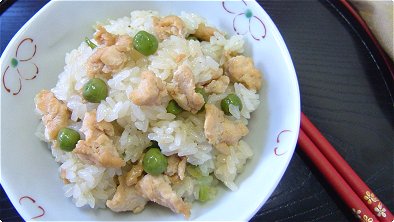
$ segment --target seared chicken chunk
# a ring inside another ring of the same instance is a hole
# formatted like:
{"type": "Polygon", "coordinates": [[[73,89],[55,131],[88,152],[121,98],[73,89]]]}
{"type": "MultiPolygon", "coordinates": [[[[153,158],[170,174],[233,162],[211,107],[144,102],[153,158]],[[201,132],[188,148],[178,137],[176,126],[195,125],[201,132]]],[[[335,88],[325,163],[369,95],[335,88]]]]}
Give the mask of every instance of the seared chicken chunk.
{"type": "Polygon", "coordinates": [[[162,103],[164,96],[165,98],[168,94],[165,85],[161,79],[157,77],[156,77],[154,73],[150,71],[144,71],[141,75],[141,81],[137,89],[133,90],[129,96],[135,105],[144,106],[160,105],[162,103]]]}
{"type": "Polygon", "coordinates": [[[60,168],[60,178],[62,179],[64,184],[69,184],[70,182],[67,178],[67,173],[66,169],[60,168]]]}
{"type": "Polygon", "coordinates": [[[115,45],[117,50],[121,52],[131,52],[129,51],[133,50],[132,45],[132,38],[130,36],[126,35],[120,35],[119,37],[118,35],[115,45]]]}
{"type": "Polygon", "coordinates": [[[198,27],[193,35],[198,39],[202,41],[210,41],[210,37],[214,35],[215,31],[216,32],[218,31],[214,28],[207,26],[205,26],[205,24],[200,23],[198,27]]]}
{"type": "Polygon", "coordinates": [[[167,159],[168,163],[167,168],[165,172],[166,175],[171,176],[175,175],[177,173],[178,169],[178,165],[180,161],[180,158],[175,154],[170,156],[167,159]]]}
{"type": "Polygon", "coordinates": [[[120,70],[124,66],[127,61],[127,57],[125,53],[121,52],[116,46],[111,46],[104,48],[100,58],[101,61],[104,65],[101,71],[106,74],[120,70]]]}
{"type": "Polygon", "coordinates": [[[185,28],[184,30],[185,25],[183,21],[183,20],[176,16],[167,16],[165,17],[160,19],[157,17],[153,17],[152,19],[155,32],[159,39],[163,40],[167,38],[172,35],[175,35],[180,37],[184,37],[185,33],[185,28]]]}
{"type": "Polygon", "coordinates": [[[143,174],[143,167],[142,163],[143,159],[143,154],[142,156],[138,162],[137,164],[133,165],[131,169],[126,175],[126,184],[129,186],[135,185],[138,181],[139,177],[143,174]]]}
{"type": "Polygon", "coordinates": [[[132,48],[132,40],[130,36],[126,35],[121,35],[119,36],[108,33],[102,26],[98,26],[98,31],[95,36],[96,41],[101,44],[104,44],[105,46],[96,50],[87,61],[87,73],[90,78],[97,77],[110,78],[112,74],[121,70],[129,61],[132,48]]]}
{"type": "Polygon", "coordinates": [[[195,92],[195,83],[194,76],[191,69],[186,65],[181,65],[178,69],[174,74],[172,81],[172,83],[168,84],[167,89],[169,93],[178,104],[181,107],[185,110],[193,113],[194,114],[198,112],[201,109],[205,102],[203,96],[200,94],[195,92]]]}
{"type": "Polygon", "coordinates": [[[176,154],[172,155],[167,158],[168,164],[165,174],[169,176],[175,176],[179,177],[180,180],[183,180],[185,175],[186,163],[186,158],[180,158],[176,154]]]}
{"type": "Polygon", "coordinates": [[[234,82],[238,82],[243,84],[249,89],[258,91],[261,87],[262,82],[261,78],[261,74],[259,70],[254,66],[253,60],[249,57],[246,57],[241,55],[239,56],[233,57],[227,61],[224,65],[225,69],[225,74],[230,77],[230,80],[234,82]]]}
{"type": "Polygon", "coordinates": [[[94,38],[98,44],[108,46],[114,45],[116,41],[117,36],[108,32],[107,31],[103,26],[99,25],[95,34],[94,33],[94,38]]]}
{"type": "Polygon", "coordinates": [[[102,77],[107,79],[111,77],[113,73],[118,71],[122,69],[128,61],[128,57],[125,53],[118,50],[117,46],[113,45],[108,47],[100,48],[88,59],[87,64],[87,73],[90,78],[97,77],[102,77]]]}
{"type": "Polygon", "coordinates": [[[68,125],[68,121],[70,118],[70,113],[65,104],[57,99],[53,93],[47,90],[42,90],[36,95],[35,99],[36,109],[42,116],[42,120],[45,127],[45,136],[47,140],[55,140],[60,129],[64,128],[68,125]]]}
{"type": "Polygon", "coordinates": [[[121,167],[125,165],[125,162],[120,158],[115,146],[110,136],[114,136],[114,129],[112,124],[104,121],[98,122],[96,120],[96,111],[92,111],[85,114],[82,125],[81,130],[85,135],[85,140],[81,140],[77,143],[76,147],[72,152],[76,154],[81,160],[90,164],[106,167],[121,167]]]}
{"type": "Polygon", "coordinates": [[[223,153],[228,154],[228,146],[237,144],[240,139],[244,136],[248,134],[248,128],[244,124],[239,122],[235,122],[225,118],[224,112],[219,109],[214,105],[210,104],[205,105],[206,115],[204,125],[204,133],[207,138],[209,143],[215,146],[219,151],[223,153]]]}
{"type": "Polygon", "coordinates": [[[149,174],[147,174],[137,183],[136,188],[138,192],[142,194],[143,197],[148,199],[161,205],[169,208],[176,213],[182,213],[186,218],[190,218],[190,210],[191,206],[187,203],[184,202],[182,198],[177,195],[172,189],[169,181],[167,177],[162,175],[157,176],[153,176],[149,174]]]}
{"type": "Polygon", "coordinates": [[[178,54],[175,58],[176,63],[180,63],[181,62],[186,58],[187,58],[187,55],[185,54],[178,54]]]}
{"type": "Polygon", "coordinates": [[[177,172],[180,179],[181,180],[183,180],[185,176],[185,174],[187,159],[185,158],[181,158],[183,159],[179,162],[177,172]]]}
{"type": "Polygon", "coordinates": [[[223,76],[223,72],[224,73],[222,68],[218,68],[220,69],[213,69],[209,70],[210,74],[211,74],[210,78],[206,80],[200,81],[196,84],[200,87],[201,87],[205,85],[206,85],[214,80],[216,80],[222,76],[223,76]]]}
{"type": "Polygon", "coordinates": [[[113,197],[112,200],[107,200],[106,204],[111,210],[116,212],[131,211],[134,213],[138,213],[142,211],[144,208],[148,200],[140,195],[137,191],[135,187],[136,186],[128,186],[126,183],[124,176],[120,176],[118,177],[119,181],[119,184],[113,197]]]}
{"type": "Polygon", "coordinates": [[[230,81],[229,77],[225,76],[221,76],[221,77],[215,80],[213,80],[208,84],[205,87],[206,92],[208,93],[212,93],[219,94],[224,93],[228,86],[230,82],[230,81]]]}
{"type": "Polygon", "coordinates": [[[121,52],[126,52],[131,50],[132,48],[132,40],[130,36],[128,35],[115,35],[108,32],[107,31],[103,26],[97,26],[97,31],[94,36],[94,39],[101,45],[109,46],[116,45],[118,50],[121,52]]]}

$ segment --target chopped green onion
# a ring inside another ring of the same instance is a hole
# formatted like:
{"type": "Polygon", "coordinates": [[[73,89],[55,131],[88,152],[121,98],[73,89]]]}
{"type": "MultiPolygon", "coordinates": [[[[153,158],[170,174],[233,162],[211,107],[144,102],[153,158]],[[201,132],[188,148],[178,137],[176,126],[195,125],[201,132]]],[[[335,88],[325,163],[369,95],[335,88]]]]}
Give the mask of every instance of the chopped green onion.
{"type": "Polygon", "coordinates": [[[202,177],[203,177],[202,173],[199,167],[197,166],[191,165],[187,165],[186,170],[186,172],[192,176],[193,177],[197,179],[201,178],[202,177]]]}
{"type": "Polygon", "coordinates": [[[216,189],[214,187],[206,186],[208,185],[203,185],[199,187],[199,195],[198,200],[202,202],[205,202],[214,199],[214,198],[216,194],[216,189]]]}
{"type": "Polygon", "coordinates": [[[211,185],[212,181],[213,181],[213,177],[211,176],[201,176],[201,177],[197,179],[197,183],[201,185],[211,185]]]}
{"type": "Polygon", "coordinates": [[[93,49],[97,47],[97,45],[96,45],[87,37],[85,37],[85,41],[90,48],[93,49]]]}
{"type": "Polygon", "coordinates": [[[176,115],[180,114],[183,110],[177,103],[175,100],[170,100],[166,108],[167,112],[172,114],[176,115]]]}

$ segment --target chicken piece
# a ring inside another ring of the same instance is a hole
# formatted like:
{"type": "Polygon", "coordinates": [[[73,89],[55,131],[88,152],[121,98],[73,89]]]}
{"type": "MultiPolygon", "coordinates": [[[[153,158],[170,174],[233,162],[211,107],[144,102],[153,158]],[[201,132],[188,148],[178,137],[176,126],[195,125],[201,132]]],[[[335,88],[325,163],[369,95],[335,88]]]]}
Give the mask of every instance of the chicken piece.
{"type": "Polygon", "coordinates": [[[218,68],[220,69],[214,70],[211,71],[212,79],[213,80],[215,80],[221,77],[223,74],[224,73],[222,68],[218,68]]]}
{"type": "Polygon", "coordinates": [[[108,32],[107,31],[103,26],[99,25],[95,34],[94,33],[94,38],[97,42],[98,44],[103,45],[110,46],[115,44],[117,36],[108,32]]]}
{"type": "Polygon", "coordinates": [[[178,171],[178,165],[180,162],[180,158],[175,154],[170,156],[167,159],[168,163],[167,168],[165,172],[166,175],[171,176],[175,175],[178,171]]]}
{"type": "Polygon", "coordinates": [[[125,163],[122,158],[120,158],[115,146],[110,136],[114,136],[114,129],[112,124],[104,121],[98,122],[96,120],[96,111],[93,111],[86,113],[82,124],[81,130],[85,135],[85,140],[81,140],[77,143],[76,147],[72,152],[76,154],[81,160],[90,164],[106,167],[121,167],[125,165],[125,163]]]}
{"type": "Polygon", "coordinates": [[[187,159],[185,158],[181,158],[183,159],[179,162],[177,172],[180,179],[181,180],[183,180],[185,176],[185,174],[187,159]]]}
{"type": "Polygon", "coordinates": [[[234,82],[239,82],[245,85],[248,89],[254,90],[258,91],[261,87],[262,82],[261,78],[261,74],[259,70],[255,68],[253,61],[250,57],[246,57],[241,55],[241,56],[232,57],[232,58],[227,61],[224,65],[225,70],[225,74],[230,77],[230,80],[234,82]]]}
{"type": "Polygon", "coordinates": [[[219,109],[214,105],[208,103],[205,107],[206,113],[204,125],[204,133],[207,138],[209,143],[215,146],[219,151],[223,153],[228,154],[228,148],[229,146],[237,144],[240,139],[244,136],[248,134],[248,129],[243,123],[239,122],[235,122],[228,119],[224,117],[224,112],[219,109]]]}
{"type": "Polygon", "coordinates": [[[115,35],[108,32],[107,31],[104,27],[100,25],[100,26],[97,27],[97,31],[94,36],[94,39],[101,45],[109,46],[116,45],[118,50],[122,52],[130,51],[132,47],[132,40],[130,36],[128,35],[115,35]]]}
{"type": "Polygon", "coordinates": [[[221,77],[222,75],[223,77],[223,69],[221,68],[217,69],[211,69],[210,71],[211,77],[209,79],[201,81],[197,83],[197,86],[202,87],[205,85],[206,85],[214,80],[215,80],[221,77]]]}
{"type": "Polygon", "coordinates": [[[154,28],[156,34],[160,40],[163,40],[167,38],[172,35],[175,35],[180,37],[184,37],[185,35],[185,25],[183,21],[183,20],[176,16],[167,16],[163,18],[159,19],[158,17],[153,17],[152,20],[154,28]]]}
{"type": "Polygon", "coordinates": [[[86,67],[87,69],[87,74],[90,78],[97,77],[102,77],[107,79],[110,78],[111,74],[112,73],[103,73],[102,70],[104,68],[105,64],[101,61],[101,57],[103,53],[105,50],[105,48],[98,48],[95,53],[94,53],[88,58],[86,67]]]}
{"type": "Polygon", "coordinates": [[[97,32],[95,36],[96,41],[101,44],[105,44],[105,46],[96,50],[90,57],[87,62],[87,73],[89,77],[101,77],[107,79],[111,77],[113,73],[120,71],[129,61],[132,48],[132,40],[130,36],[126,35],[114,35],[109,33],[100,25],[97,32]]]}
{"type": "Polygon", "coordinates": [[[132,211],[133,213],[137,213],[141,212],[144,208],[148,200],[140,195],[137,191],[135,187],[136,186],[129,186],[126,184],[126,180],[123,175],[118,177],[119,181],[119,184],[113,197],[112,200],[107,200],[106,202],[106,206],[115,212],[132,211]]]}
{"type": "Polygon", "coordinates": [[[133,90],[129,96],[129,97],[133,102],[135,104],[141,106],[146,106],[159,105],[163,102],[163,98],[165,98],[168,94],[165,85],[161,79],[157,77],[156,77],[154,73],[150,71],[144,71],[141,75],[141,81],[137,89],[133,90]]]}
{"type": "Polygon", "coordinates": [[[124,130],[124,128],[116,121],[112,121],[111,123],[114,129],[114,134],[115,136],[119,136],[120,137],[124,130]]]}
{"type": "Polygon", "coordinates": [[[112,124],[108,122],[103,121],[97,122],[96,119],[96,111],[94,110],[86,113],[84,117],[82,125],[81,130],[85,135],[85,139],[87,142],[91,142],[98,138],[99,136],[104,134],[108,137],[114,135],[114,128],[112,124]]]}
{"type": "Polygon", "coordinates": [[[42,116],[42,120],[45,127],[45,138],[48,140],[55,140],[59,131],[63,128],[67,126],[70,118],[70,113],[65,104],[57,99],[53,93],[47,90],[42,90],[36,95],[35,99],[36,109],[42,116]]]}
{"type": "Polygon", "coordinates": [[[173,185],[178,184],[182,182],[177,174],[172,175],[174,176],[168,176],[168,178],[171,184],[173,185]]]}
{"type": "Polygon", "coordinates": [[[102,69],[102,72],[107,73],[115,72],[117,70],[124,66],[124,65],[127,61],[127,59],[126,54],[118,50],[116,46],[110,46],[106,48],[105,48],[102,53],[100,59],[104,66],[102,69]]]}
{"type": "Polygon", "coordinates": [[[195,93],[195,83],[194,76],[191,69],[186,65],[181,65],[178,69],[174,74],[172,81],[172,83],[167,85],[167,89],[169,93],[178,104],[181,107],[185,110],[190,112],[194,114],[198,112],[201,109],[205,102],[203,96],[199,93],[195,93]]]}
{"type": "Polygon", "coordinates": [[[224,93],[227,88],[229,84],[230,80],[228,76],[221,76],[221,77],[215,80],[213,80],[208,84],[205,87],[206,92],[208,93],[212,93],[219,94],[224,93]]]}
{"type": "Polygon", "coordinates": [[[138,182],[138,178],[143,174],[143,167],[142,163],[143,159],[143,155],[138,162],[137,164],[133,165],[131,169],[126,175],[126,182],[127,186],[131,186],[136,184],[138,182]]]}
{"type": "Polygon", "coordinates": [[[206,24],[200,23],[198,27],[193,35],[198,39],[201,41],[210,41],[210,37],[214,35],[214,33],[218,31],[217,29],[207,26],[204,25],[206,24]]]}
{"type": "Polygon", "coordinates": [[[132,38],[130,36],[126,35],[120,35],[119,37],[118,35],[115,45],[117,50],[121,52],[129,52],[133,50],[132,43],[132,38]]]}
{"type": "Polygon", "coordinates": [[[136,184],[136,188],[138,192],[142,194],[143,197],[148,199],[161,205],[169,208],[176,213],[182,213],[186,218],[190,218],[190,210],[191,206],[187,203],[184,202],[182,198],[177,195],[175,191],[172,190],[170,183],[167,177],[162,175],[157,176],[153,176],[149,174],[147,174],[136,184]]]}
{"type": "Polygon", "coordinates": [[[87,64],[87,73],[90,78],[97,77],[102,77],[107,79],[111,77],[113,72],[114,73],[120,70],[125,66],[128,61],[128,57],[126,53],[120,51],[116,45],[100,48],[88,59],[87,64]]]}
{"type": "Polygon", "coordinates": [[[179,63],[184,60],[187,56],[186,54],[178,54],[175,58],[176,63],[179,63]]]}
{"type": "Polygon", "coordinates": [[[60,178],[62,179],[64,184],[68,184],[71,182],[67,179],[66,175],[67,177],[67,173],[66,169],[61,168],[60,173],[60,178]]]}
{"type": "Polygon", "coordinates": [[[112,140],[105,135],[100,135],[97,139],[91,142],[88,142],[84,140],[80,140],[77,144],[75,149],[73,151],[81,160],[89,164],[93,164],[98,166],[119,168],[125,165],[125,163],[119,156],[114,145],[112,140]]]}
{"type": "Polygon", "coordinates": [[[171,177],[174,176],[178,177],[181,180],[183,180],[185,175],[186,163],[186,158],[181,158],[174,154],[175,155],[172,155],[167,158],[168,164],[165,174],[171,177]]]}

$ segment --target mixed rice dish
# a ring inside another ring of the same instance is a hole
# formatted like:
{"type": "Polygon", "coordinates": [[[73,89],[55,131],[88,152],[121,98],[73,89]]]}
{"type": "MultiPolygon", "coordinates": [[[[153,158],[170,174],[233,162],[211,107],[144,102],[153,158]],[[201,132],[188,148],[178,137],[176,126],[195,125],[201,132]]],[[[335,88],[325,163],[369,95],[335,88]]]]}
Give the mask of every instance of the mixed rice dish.
{"type": "Polygon", "coordinates": [[[64,71],[59,75],[57,85],[50,90],[42,90],[35,97],[36,111],[40,114],[41,120],[36,135],[48,144],[56,161],[60,163],[59,174],[64,183],[65,197],[71,197],[77,208],[87,205],[93,208],[108,208],[115,212],[129,211],[140,213],[149,201],[157,203],[189,218],[193,201],[207,202],[215,198],[218,186],[223,184],[231,190],[236,190],[235,177],[242,171],[247,160],[253,156],[252,150],[243,139],[249,132],[247,125],[253,111],[257,109],[260,102],[258,93],[262,84],[261,72],[256,68],[252,59],[244,55],[244,39],[240,36],[229,36],[215,27],[209,26],[203,18],[195,14],[182,12],[179,16],[161,16],[155,11],[132,11],[130,16],[109,21],[105,24],[96,24],[93,39],[88,38],[77,48],[66,54],[64,71]]]}

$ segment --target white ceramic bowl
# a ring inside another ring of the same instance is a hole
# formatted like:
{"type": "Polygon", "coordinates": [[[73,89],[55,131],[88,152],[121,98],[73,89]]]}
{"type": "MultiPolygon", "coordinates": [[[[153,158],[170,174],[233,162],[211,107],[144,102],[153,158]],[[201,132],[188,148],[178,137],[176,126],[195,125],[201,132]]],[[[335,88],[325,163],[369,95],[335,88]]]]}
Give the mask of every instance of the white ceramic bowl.
{"type": "Polygon", "coordinates": [[[184,220],[183,216],[177,215],[162,207],[150,205],[140,214],[125,213],[117,214],[105,209],[97,210],[86,208],[76,208],[69,198],[64,197],[61,181],[58,176],[58,166],[45,144],[39,141],[34,135],[38,120],[34,112],[34,95],[41,89],[54,87],[57,80],[57,75],[63,70],[65,53],[78,47],[85,36],[92,36],[92,26],[98,21],[126,16],[133,10],[156,10],[164,14],[178,14],[182,11],[193,12],[205,17],[209,23],[231,34],[237,33],[244,35],[246,42],[247,54],[253,57],[256,65],[264,75],[264,87],[260,94],[262,102],[258,109],[253,115],[250,124],[250,133],[246,139],[256,154],[247,164],[245,170],[235,181],[240,187],[235,193],[223,188],[215,200],[204,204],[193,204],[191,220],[249,220],[269,197],[279,182],[293,154],[298,135],[300,116],[300,101],[298,85],[294,68],[288,51],[280,34],[272,21],[263,9],[255,2],[250,1],[224,2],[219,1],[187,2],[178,1],[172,2],[158,1],[133,2],[118,1],[114,2],[102,1],[95,2],[83,1],[53,1],[40,10],[14,37],[5,50],[1,58],[1,72],[2,76],[1,99],[1,183],[15,207],[25,220],[53,220],[184,220]]]}

